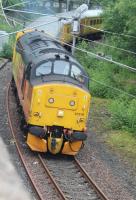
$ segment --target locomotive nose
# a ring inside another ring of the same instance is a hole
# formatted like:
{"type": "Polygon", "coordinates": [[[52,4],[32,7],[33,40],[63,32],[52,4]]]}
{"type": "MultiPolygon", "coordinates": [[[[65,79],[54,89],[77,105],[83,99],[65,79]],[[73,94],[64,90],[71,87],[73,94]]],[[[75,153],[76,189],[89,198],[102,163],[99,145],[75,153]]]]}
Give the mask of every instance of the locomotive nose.
{"type": "MultiPolygon", "coordinates": [[[[67,110],[76,110],[78,105],[78,97],[75,97],[71,95],[67,95],[64,93],[62,94],[52,94],[47,96],[46,103],[46,107],[55,108],[57,108],[67,110]]],[[[59,115],[61,115],[60,113],[62,112],[60,110],[59,115]]]]}
{"type": "Polygon", "coordinates": [[[32,104],[31,109],[32,107],[30,118],[30,124],[35,124],[39,126],[62,126],[62,127],[74,130],[81,131],[86,127],[86,122],[88,114],[89,108],[90,96],[87,92],[82,89],[69,84],[61,84],[56,83],[52,84],[45,84],[34,87],[33,92],[32,104]],[[39,114],[34,114],[37,113],[39,114]]]}

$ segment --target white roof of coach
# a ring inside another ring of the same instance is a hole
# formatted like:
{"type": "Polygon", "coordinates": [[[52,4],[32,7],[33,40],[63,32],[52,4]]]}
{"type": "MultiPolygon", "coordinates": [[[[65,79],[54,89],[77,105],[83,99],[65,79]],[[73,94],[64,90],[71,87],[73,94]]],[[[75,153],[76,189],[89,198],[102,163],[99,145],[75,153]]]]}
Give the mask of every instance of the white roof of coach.
{"type": "Polygon", "coordinates": [[[88,10],[81,15],[81,19],[82,19],[86,17],[96,17],[101,15],[103,11],[101,10],[103,9],[96,9],[94,10],[88,10]]]}
{"type": "MultiPolygon", "coordinates": [[[[88,10],[83,13],[80,18],[81,19],[85,18],[86,17],[96,17],[101,15],[103,11],[102,9],[95,9],[93,10],[88,10]]],[[[63,25],[64,24],[68,24],[72,22],[72,17],[73,11],[66,13],[65,17],[68,18],[66,17],[71,17],[71,19],[62,20],[63,25]]]]}

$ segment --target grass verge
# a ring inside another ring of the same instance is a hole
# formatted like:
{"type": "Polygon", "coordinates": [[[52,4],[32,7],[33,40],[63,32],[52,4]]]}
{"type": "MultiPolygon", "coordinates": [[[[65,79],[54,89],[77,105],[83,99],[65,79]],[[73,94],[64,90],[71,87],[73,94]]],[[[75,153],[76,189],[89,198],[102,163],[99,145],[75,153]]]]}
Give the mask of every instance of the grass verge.
{"type": "Polygon", "coordinates": [[[111,102],[111,100],[104,99],[98,98],[93,98],[92,103],[92,105],[90,117],[90,129],[95,132],[99,139],[103,142],[107,144],[111,149],[113,151],[121,157],[126,163],[130,163],[135,169],[136,167],[136,136],[128,131],[117,130],[113,130],[109,122],[111,118],[110,114],[108,112],[108,106],[111,102]]]}

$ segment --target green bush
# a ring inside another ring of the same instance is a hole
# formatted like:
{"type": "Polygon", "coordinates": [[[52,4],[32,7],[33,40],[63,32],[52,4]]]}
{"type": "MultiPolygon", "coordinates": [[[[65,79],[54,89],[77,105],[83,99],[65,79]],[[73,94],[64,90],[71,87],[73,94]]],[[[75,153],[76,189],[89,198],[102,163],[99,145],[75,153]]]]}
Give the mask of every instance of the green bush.
{"type": "Polygon", "coordinates": [[[10,36],[8,43],[5,43],[3,46],[3,48],[1,52],[0,53],[0,57],[7,58],[8,59],[12,59],[13,53],[13,49],[15,41],[15,36],[10,36]]]}
{"type": "Polygon", "coordinates": [[[1,52],[0,53],[0,57],[7,58],[7,59],[11,59],[13,54],[13,52],[12,48],[10,44],[5,43],[3,46],[3,48],[1,52]]]}
{"type": "Polygon", "coordinates": [[[136,133],[136,103],[136,99],[128,100],[128,98],[120,98],[118,99],[113,101],[109,106],[109,110],[111,114],[111,118],[110,120],[112,127],[112,128],[117,129],[122,129],[131,131],[136,133]]]}
{"type": "MultiPolygon", "coordinates": [[[[13,48],[15,41],[15,33],[14,35],[10,35],[8,42],[9,43],[5,43],[3,46],[3,48],[1,52],[0,53],[0,57],[5,57],[3,58],[11,59],[12,57],[13,52],[13,48]]],[[[18,25],[15,27],[9,26],[7,23],[6,25],[4,19],[0,24],[0,29],[5,31],[8,32],[13,32],[18,30],[22,28],[20,27],[22,26],[18,25]]]]}

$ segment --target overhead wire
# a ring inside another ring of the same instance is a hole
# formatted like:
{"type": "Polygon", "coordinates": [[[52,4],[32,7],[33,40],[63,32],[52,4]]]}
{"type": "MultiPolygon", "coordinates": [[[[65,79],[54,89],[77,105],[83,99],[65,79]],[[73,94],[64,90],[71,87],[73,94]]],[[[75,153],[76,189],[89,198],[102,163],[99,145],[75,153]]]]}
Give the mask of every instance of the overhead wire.
{"type": "Polygon", "coordinates": [[[91,29],[98,30],[98,31],[110,34],[121,36],[128,37],[136,39],[136,37],[128,34],[118,33],[114,32],[101,29],[95,28],[95,27],[82,24],[81,23],[82,26],[87,27],[91,29]]]}
{"type": "Polygon", "coordinates": [[[58,20],[54,20],[54,21],[47,22],[42,24],[31,27],[32,26],[25,28],[21,29],[16,31],[4,34],[2,34],[1,33],[0,38],[7,36],[5,35],[12,35],[17,33],[20,32],[24,31],[28,29],[33,29],[43,26],[56,22],[58,22],[58,20]]]}
{"type": "MultiPolygon", "coordinates": [[[[93,81],[102,85],[110,88],[111,89],[113,89],[117,91],[125,94],[131,97],[136,98],[136,96],[133,95],[124,91],[111,86],[105,84],[101,82],[94,79],[90,79],[93,81]]],[[[73,46],[59,40],[55,39],[54,40],[69,46],[73,47],[73,46]]],[[[78,50],[83,51],[83,50],[76,47],[74,47],[78,50]]],[[[45,33],[51,36],[51,38],[52,38],[51,34],[47,33],[45,33]]],[[[86,52],[85,50],[84,52],[86,52]]],[[[136,72],[136,69],[135,70],[136,72]]]]}
{"type": "MultiPolygon", "coordinates": [[[[121,48],[120,48],[106,44],[105,44],[101,42],[88,39],[84,38],[80,36],[76,35],[76,39],[77,38],[90,42],[94,43],[105,46],[116,49],[122,51],[127,52],[125,53],[135,54],[136,56],[136,52],[135,52],[121,48]]],[[[63,34],[72,35],[73,37],[73,34],[71,33],[64,33],[63,31],[63,34]]]]}
{"type": "Polygon", "coordinates": [[[10,23],[9,23],[5,13],[4,10],[2,2],[2,0],[0,0],[0,6],[4,17],[8,25],[11,26],[10,23]]]}
{"type": "MultiPolygon", "coordinates": [[[[133,98],[136,98],[136,96],[131,94],[127,92],[114,87],[108,85],[103,83],[103,82],[96,80],[92,78],[90,78],[90,80],[99,84],[105,86],[118,92],[123,93],[133,98]]],[[[61,41],[54,38],[50,36],[50,38],[60,43],[61,43],[61,41]]],[[[34,54],[29,52],[31,51],[29,51],[25,50],[25,52],[27,52],[32,55],[34,54]]],[[[19,50],[23,52],[24,50],[22,50],[22,49],[18,47],[19,50]]],[[[85,76],[83,76],[87,78],[89,77],[85,76]]],[[[49,35],[51,34],[45,33],[49,35]]]]}
{"type": "MultiPolygon", "coordinates": [[[[132,97],[135,98],[136,98],[136,96],[135,96],[124,91],[110,86],[103,83],[97,80],[93,79],[90,79],[93,81],[100,84],[115,90],[120,92],[123,93],[127,94],[127,95],[132,97]]],[[[61,41],[55,38],[54,37],[54,36],[46,32],[44,32],[48,35],[54,40],[60,43],[62,43],[68,46],[73,47],[73,46],[67,43],[61,41]]],[[[93,54],[94,55],[94,53],[90,52],[87,51],[79,48],[75,47],[77,50],[87,53],[93,54]]],[[[55,22],[53,21],[54,22],[50,22],[37,26],[31,27],[31,29],[37,28],[37,27],[49,24],[55,22]]],[[[12,32],[12,34],[22,31],[25,31],[27,29],[23,29],[15,32],[12,32]]],[[[99,57],[101,56],[96,55],[95,56],[99,57]]],[[[20,49],[21,51],[23,50],[21,49],[20,49]]],[[[10,32],[9,34],[11,34],[10,32]]],[[[27,51],[26,49],[25,51],[27,51]]]]}
{"type": "MultiPolygon", "coordinates": [[[[20,13],[19,14],[22,19],[23,17],[23,19],[28,21],[29,22],[35,22],[33,21],[36,20],[36,22],[43,22],[43,20],[39,20],[35,19],[34,20],[33,20],[27,17],[20,13]]],[[[48,16],[49,16],[49,15],[48,14],[48,16]]],[[[26,21],[25,20],[25,22],[26,22],[26,21]]]]}
{"type": "Polygon", "coordinates": [[[17,3],[13,5],[5,7],[3,8],[6,9],[20,5],[28,3],[30,4],[29,1],[27,1],[25,2],[17,3]]]}
{"type": "MultiPolygon", "coordinates": [[[[20,20],[20,22],[14,19],[17,19],[7,15],[7,18],[13,21],[13,20],[17,23],[21,25],[23,25],[21,22],[20,20]]],[[[0,16],[3,16],[3,14],[0,14],[0,16]]]]}
{"type": "MultiPolygon", "coordinates": [[[[82,26],[87,27],[92,29],[97,30],[101,32],[104,32],[110,34],[121,36],[127,37],[134,38],[136,39],[136,37],[128,34],[117,33],[115,32],[105,30],[93,27],[94,26],[90,26],[82,24],[81,23],[82,26]]],[[[57,17],[61,17],[56,15],[58,14],[50,15],[46,14],[37,12],[30,11],[26,11],[15,9],[11,9],[4,7],[6,8],[2,8],[5,10],[12,11],[12,12],[16,12],[25,13],[39,15],[44,16],[57,17]]],[[[68,19],[72,19],[72,17],[65,17],[68,19]]]]}
{"type": "MultiPolygon", "coordinates": [[[[134,98],[136,98],[136,96],[135,96],[124,91],[113,87],[107,85],[99,81],[92,79],[90,80],[94,81],[95,81],[95,82],[110,88],[120,92],[122,92],[134,98]]],[[[97,58],[103,59],[104,60],[108,61],[112,62],[111,61],[112,60],[109,60],[98,55],[91,52],[89,52],[85,50],[75,47],[75,49],[79,50],[92,55],[96,57],[97,58]]],[[[116,64],[120,64],[121,67],[124,67],[129,69],[133,71],[136,71],[136,69],[128,66],[121,63],[115,62],[117,61],[112,61],[113,62],[112,63],[116,64]]],[[[28,27],[31,29],[37,28],[41,26],[46,25],[51,23],[56,22],[56,20],[54,21],[43,24],[39,25],[40,26],[28,27]]],[[[68,46],[72,47],[73,46],[61,41],[54,38],[54,40],[59,41],[57,42],[62,43],[68,46]]],[[[27,29],[23,29],[15,32],[13,32],[8,34],[8,35],[16,33],[27,29]]],[[[133,37],[135,36],[126,35],[125,36],[129,37],[133,37]]],[[[52,39],[53,39],[51,35],[52,34],[47,33],[46,34],[50,35],[52,39]]],[[[121,34],[113,33],[119,35],[123,35],[124,37],[124,34],[121,34]]],[[[112,33],[114,32],[105,31],[105,32],[112,33]]],[[[127,52],[131,52],[130,51],[122,49],[127,52]]],[[[37,14],[41,14],[45,16],[45,15],[41,13],[37,13],[37,14]]],[[[97,30],[103,31],[105,30],[98,29],[97,30]]],[[[121,48],[114,47],[112,46],[114,48],[120,49],[121,48]]],[[[88,26],[91,28],[95,28],[94,29],[96,28],[88,26]]],[[[112,47],[109,45],[104,45],[107,46],[109,46],[112,47]]],[[[134,52],[133,52],[134,54],[136,53],[134,52]]]]}
{"type": "MultiPolygon", "coordinates": [[[[8,9],[4,8],[4,10],[8,10],[9,11],[22,13],[31,14],[45,16],[47,16],[60,18],[61,17],[56,14],[51,15],[37,12],[29,11],[20,10],[16,9],[8,9]]],[[[68,20],[69,18],[72,19],[72,17],[66,17],[68,20]]]]}
{"type": "Polygon", "coordinates": [[[127,92],[114,87],[108,85],[103,83],[100,81],[94,79],[90,79],[90,80],[99,84],[107,87],[114,90],[119,91],[117,92],[123,93],[133,98],[136,98],[136,96],[131,94],[127,92]]]}
{"type": "MultiPolygon", "coordinates": [[[[18,5],[29,3],[29,5],[34,3],[33,2],[25,1],[27,2],[23,2],[12,5],[13,6],[4,7],[4,9],[6,9],[17,6],[18,5]]],[[[31,22],[34,22],[34,20],[32,20],[23,15],[20,14],[22,13],[19,13],[21,17],[31,22]]],[[[56,14],[54,11],[49,8],[46,9],[51,10],[52,13],[56,14]]],[[[43,22],[43,20],[36,20],[36,22],[43,22]]],[[[34,12],[33,12],[34,14],[36,13],[34,12]]],[[[50,14],[46,15],[49,16],[49,15],[50,14]]],[[[19,9],[18,11],[20,11],[19,9]]],[[[26,10],[26,12],[27,12],[27,11],[26,10]]],[[[42,13],[41,12],[41,14],[42,14],[42,13]]]]}
{"type": "Polygon", "coordinates": [[[90,42],[104,46],[108,47],[122,51],[127,53],[134,54],[136,55],[136,52],[135,52],[121,48],[113,46],[108,44],[104,44],[104,43],[92,40],[88,39],[78,36],[76,36],[76,37],[84,40],[90,42]]]}
{"type": "MultiPolygon", "coordinates": [[[[102,60],[107,61],[111,63],[115,64],[123,68],[129,69],[130,71],[135,72],[136,72],[136,68],[132,67],[129,66],[118,62],[113,60],[111,60],[107,58],[96,54],[92,52],[88,51],[84,49],[81,49],[77,47],[74,47],[74,48],[78,50],[86,53],[91,55],[96,58],[98,58],[102,60]]],[[[62,41],[61,40],[62,43],[68,46],[73,47],[72,45],[69,44],[62,41]]],[[[50,33],[45,33],[48,34],[50,33]]]]}
{"type": "MultiPolygon", "coordinates": [[[[96,41],[85,39],[84,40],[93,42],[94,43],[99,44],[105,46],[106,46],[119,50],[123,51],[127,53],[135,54],[136,56],[136,52],[135,52],[121,48],[116,47],[106,44],[101,43],[96,41]]],[[[39,13],[31,12],[34,14],[41,14],[39,15],[54,17],[52,16],[56,17],[58,15],[50,15],[39,13]]],[[[92,28],[100,31],[104,31],[105,30],[95,28],[95,27],[85,25],[81,24],[83,26],[92,28]]],[[[29,19],[28,20],[32,22],[34,21],[29,19]]],[[[81,38],[82,37],[76,36],[77,38],[81,38]]],[[[26,18],[27,19],[26,17],[23,16],[24,20],[26,18]]],[[[17,10],[20,12],[23,12],[19,10],[17,10]]],[[[27,13],[28,13],[28,11],[24,11],[27,13]]],[[[40,22],[40,20],[36,21],[39,22],[40,22]]],[[[41,21],[42,23],[42,20],[41,21]]]]}
{"type": "MultiPolygon", "coordinates": [[[[92,52],[88,51],[84,49],[81,49],[77,47],[73,47],[78,50],[86,53],[93,56],[93,57],[98,58],[102,60],[107,61],[111,63],[115,64],[123,68],[125,68],[133,72],[136,72],[136,68],[131,67],[127,65],[123,64],[113,60],[111,60],[102,56],[96,54],[92,52]]],[[[40,27],[46,25],[50,24],[54,22],[56,22],[59,20],[54,20],[56,21],[52,21],[47,23],[45,23],[35,26],[26,28],[28,29],[32,29],[40,27]]],[[[5,34],[7,35],[11,35],[21,31],[25,31],[27,29],[23,29],[13,32],[5,34]]],[[[65,42],[63,42],[62,41],[60,42],[68,46],[72,47],[73,46],[65,42]]],[[[0,38],[5,36],[4,34],[0,36],[0,38]]],[[[48,34],[49,36],[49,33],[45,33],[48,34]]]]}
{"type": "MultiPolygon", "coordinates": [[[[90,78],[90,80],[99,84],[105,86],[118,92],[123,93],[133,98],[136,98],[136,96],[131,94],[127,92],[114,87],[108,85],[103,83],[103,82],[96,80],[92,78],[90,78]]],[[[49,37],[52,39],[60,43],[61,43],[61,41],[56,39],[52,37],[49,37]]],[[[28,53],[33,55],[34,54],[30,53],[30,51],[25,50],[25,52],[29,52],[28,53]]],[[[22,49],[18,47],[18,49],[20,49],[23,53],[23,50],[22,49]]],[[[45,33],[49,35],[51,34],[45,33]]],[[[86,77],[86,76],[85,75],[85,77],[86,77]]],[[[87,76],[87,78],[88,78],[88,77],[87,76]]]]}
{"type": "MultiPolygon", "coordinates": [[[[93,42],[94,43],[99,44],[105,46],[106,46],[119,50],[123,51],[127,53],[135,54],[136,56],[136,52],[135,52],[121,48],[116,47],[106,44],[105,44],[91,40],[85,39],[84,40],[93,42]]],[[[93,28],[100,31],[105,31],[101,29],[97,29],[91,26],[88,26],[81,24],[83,26],[93,28]]],[[[47,14],[37,13],[33,12],[34,14],[38,14],[42,15],[47,16],[47,14]]],[[[57,15],[49,15],[52,17],[57,17],[57,15]]],[[[77,38],[82,38],[78,36],[77,36],[77,38]]],[[[125,35],[123,34],[118,34],[121,35],[125,35]]],[[[41,22],[39,21],[41,20],[37,21],[37,22],[41,22]]],[[[21,12],[23,11],[18,11],[21,12]]],[[[28,20],[31,21],[33,20],[28,20]]],[[[116,34],[118,33],[113,33],[116,34]]]]}

